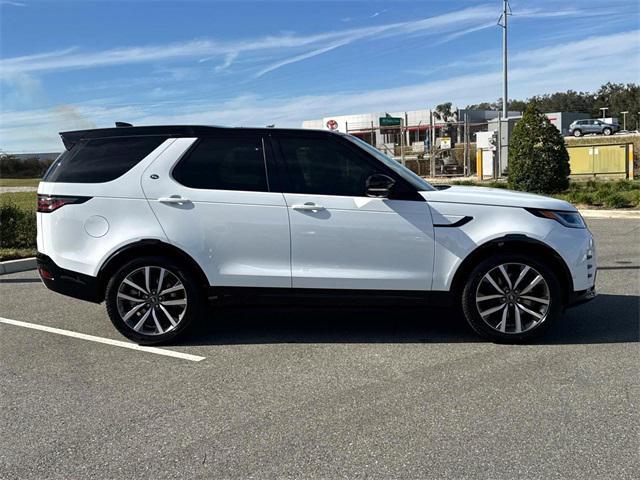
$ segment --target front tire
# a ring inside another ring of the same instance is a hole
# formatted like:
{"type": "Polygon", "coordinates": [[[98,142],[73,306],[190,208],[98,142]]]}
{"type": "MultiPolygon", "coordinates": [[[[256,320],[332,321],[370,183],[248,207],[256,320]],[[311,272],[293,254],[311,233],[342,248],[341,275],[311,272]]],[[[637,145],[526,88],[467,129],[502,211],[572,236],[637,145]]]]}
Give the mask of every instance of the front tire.
{"type": "Polygon", "coordinates": [[[561,287],[555,273],[539,259],[521,254],[500,253],[480,262],[471,273],[462,292],[462,305],[465,316],[470,325],[477,333],[486,338],[501,343],[524,343],[540,335],[554,322],[560,317],[562,310],[562,300],[561,287]]]}
{"type": "Polygon", "coordinates": [[[124,264],[108,282],[106,293],[106,305],[108,314],[115,328],[127,338],[141,345],[148,345],[164,343],[179,336],[200,313],[202,295],[195,280],[189,271],[171,260],[161,257],[142,257],[124,264]]]}
{"type": "Polygon", "coordinates": [[[573,136],[578,137],[582,136],[582,133],[580,129],[575,129],[573,132],[573,136]]]}

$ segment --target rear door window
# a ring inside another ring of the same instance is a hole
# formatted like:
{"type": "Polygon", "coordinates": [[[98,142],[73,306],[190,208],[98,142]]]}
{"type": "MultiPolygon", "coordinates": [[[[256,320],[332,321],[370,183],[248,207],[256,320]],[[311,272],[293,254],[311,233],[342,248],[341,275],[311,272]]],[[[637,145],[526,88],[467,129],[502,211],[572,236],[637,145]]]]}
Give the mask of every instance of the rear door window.
{"type": "Polygon", "coordinates": [[[252,191],[269,192],[262,138],[258,136],[247,135],[242,137],[206,138],[200,139],[193,149],[178,164],[173,171],[174,180],[187,187],[200,189],[219,190],[252,191]]]}
{"type": "Polygon", "coordinates": [[[153,136],[140,136],[138,137],[126,137],[95,139],[81,142],[68,151],[59,156],[44,176],[43,181],[50,182],[79,183],[99,183],[111,181],[123,175],[127,172],[165,141],[167,137],[153,136]]]}

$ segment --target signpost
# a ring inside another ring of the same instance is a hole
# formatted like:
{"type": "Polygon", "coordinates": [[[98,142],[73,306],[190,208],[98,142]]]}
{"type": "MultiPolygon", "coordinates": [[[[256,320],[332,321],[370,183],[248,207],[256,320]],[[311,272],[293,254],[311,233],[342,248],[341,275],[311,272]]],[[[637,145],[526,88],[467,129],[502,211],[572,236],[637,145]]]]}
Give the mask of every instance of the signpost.
{"type": "Polygon", "coordinates": [[[398,117],[392,117],[388,116],[390,117],[380,117],[379,119],[379,123],[380,127],[400,127],[402,122],[402,118],[398,117]]]}

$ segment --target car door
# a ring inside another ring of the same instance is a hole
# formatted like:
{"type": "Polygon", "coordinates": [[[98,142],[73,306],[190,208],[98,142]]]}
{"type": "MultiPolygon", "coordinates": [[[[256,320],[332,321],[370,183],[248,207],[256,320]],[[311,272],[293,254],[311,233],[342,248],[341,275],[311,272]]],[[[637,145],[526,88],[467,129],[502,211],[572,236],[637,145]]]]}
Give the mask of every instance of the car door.
{"type": "Polygon", "coordinates": [[[263,138],[258,134],[225,132],[225,135],[200,138],[179,138],[152,164],[144,172],[142,182],[144,192],[170,243],[183,250],[199,263],[212,286],[290,287],[290,239],[287,207],[282,192],[271,192],[263,138]]]}
{"type": "Polygon", "coordinates": [[[588,133],[599,133],[599,126],[597,122],[597,121],[592,120],[588,120],[586,125],[585,128],[585,132],[588,133]]]}
{"type": "Polygon", "coordinates": [[[290,220],[291,238],[292,286],[299,288],[404,290],[427,290],[431,288],[434,249],[433,225],[428,204],[415,189],[379,161],[337,134],[300,133],[281,135],[274,134],[274,149],[278,154],[285,180],[283,187],[290,220]],[[372,198],[365,195],[367,177],[378,173],[388,175],[396,182],[389,198],[372,198]]]}

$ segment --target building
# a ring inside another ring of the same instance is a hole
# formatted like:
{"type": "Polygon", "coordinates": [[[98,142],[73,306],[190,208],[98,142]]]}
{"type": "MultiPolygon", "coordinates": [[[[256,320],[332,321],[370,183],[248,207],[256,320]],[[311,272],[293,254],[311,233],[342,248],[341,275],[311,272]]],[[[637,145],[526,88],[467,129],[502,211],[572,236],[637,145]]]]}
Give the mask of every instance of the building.
{"type": "Polygon", "coordinates": [[[587,119],[591,118],[591,114],[580,112],[555,112],[551,113],[545,113],[546,116],[553,125],[560,131],[563,136],[569,135],[569,125],[573,122],[577,120],[587,119]]]}
{"type": "MultiPolygon", "coordinates": [[[[302,128],[321,129],[347,133],[358,137],[379,149],[393,155],[397,151],[397,147],[405,147],[411,151],[424,151],[425,146],[435,143],[437,139],[443,137],[451,139],[452,143],[461,142],[463,133],[463,125],[466,118],[472,135],[477,131],[486,130],[487,121],[498,117],[501,112],[489,110],[473,110],[461,109],[453,110],[450,115],[446,118],[435,110],[423,109],[410,111],[378,112],[344,115],[333,115],[324,117],[320,119],[303,121],[302,128]]],[[[510,112],[511,115],[520,115],[520,112],[510,112]]]]}

